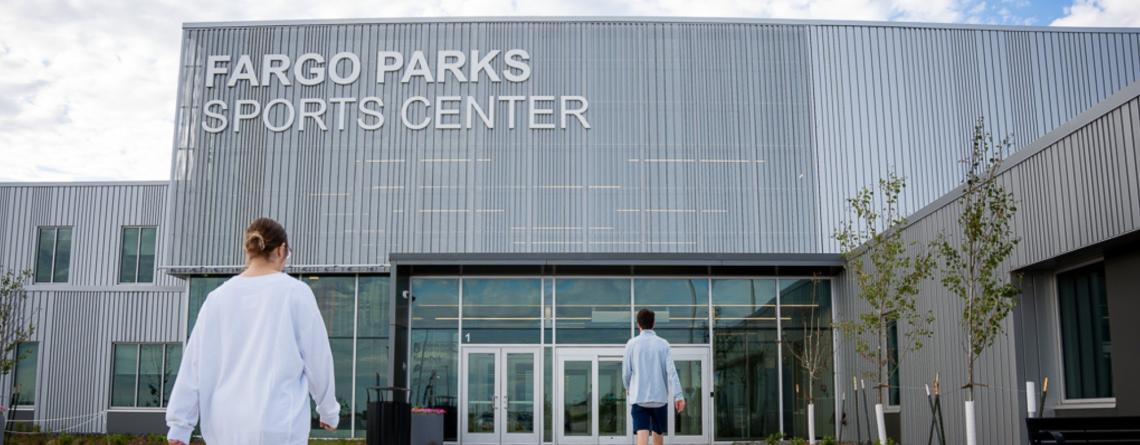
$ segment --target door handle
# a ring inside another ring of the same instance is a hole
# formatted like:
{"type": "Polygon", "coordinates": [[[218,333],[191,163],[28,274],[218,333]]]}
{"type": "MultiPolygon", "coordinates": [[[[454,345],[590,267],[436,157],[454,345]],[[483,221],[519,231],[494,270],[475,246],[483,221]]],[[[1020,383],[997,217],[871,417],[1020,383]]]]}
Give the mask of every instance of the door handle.
{"type": "Polygon", "coordinates": [[[492,399],[492,408],[493,410],[498,409],[498,395],[494,395],[492,399]]]}

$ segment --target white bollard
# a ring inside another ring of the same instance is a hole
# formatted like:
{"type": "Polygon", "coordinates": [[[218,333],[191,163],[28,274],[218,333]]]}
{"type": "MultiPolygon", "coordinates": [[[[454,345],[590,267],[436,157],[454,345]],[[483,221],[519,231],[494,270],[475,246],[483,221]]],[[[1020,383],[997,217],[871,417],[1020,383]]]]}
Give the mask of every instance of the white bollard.
{"type": "Polygon", "coordinates": [[[975,413],[974,408],[974,401],[965,401],[966,429],[966,445],[977,445],[976,432],[975,413]]]}
{"type": "Polygon", "coordinates": [[[877,403],[875,406],[876,419],[878,431],[879,443],[882,445],[887,445],[887,437],[885,431],[885,422],[884,407],[881,403],[877,403]]]}
{"type": "Polygon", "coordinates": [[[808,441],[809,445],[815,445],[816,443],[814,411],[814,403],[809,403],[807,406],[808,434],[808,441]]]}
{"type": "Polygon", "coordinates": [[[1037,400],[1036,395],[1035,382],[1027,380],[1026,385],[1027,416],[1027,417],[1032,418],[1037,417],[1037,400]]]}

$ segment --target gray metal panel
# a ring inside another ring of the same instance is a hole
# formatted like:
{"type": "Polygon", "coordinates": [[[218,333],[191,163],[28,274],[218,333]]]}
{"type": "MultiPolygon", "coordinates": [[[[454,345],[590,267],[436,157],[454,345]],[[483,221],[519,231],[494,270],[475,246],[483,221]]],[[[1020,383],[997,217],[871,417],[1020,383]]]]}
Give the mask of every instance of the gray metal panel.
{"type": "Polygon", "coordinates": [[[162,264],[175,267],[242,264],[239,227],[261,214],[280,219],[292,233],[297,265],[384,264],[390,252],[484,253],[493,252],[718,252],[809,253],[837,251],[829,233],[843,215],[843,199],[891,170],[911,179],[903,211],[917,211],[956,186],[958,162],[976,116],[986,115],[995,134],[1009,134],[1017,147],[1024,146],[1140,77],[1140,32],[1133,30],[1051,30],[995,27],[661,20],[362,21],[330,24],[187,26],[184,39],[167,248],[162,264]],[[409,96],[579,94],[589,97],[591,130],[486,130],[408,130],[396,124],[398,104],[409,96]],[[388,124],[378,131],[272,132],[261,128],[210,135],[201,128],[202,105],[210,100],[356,96],[384,97],[388,124]],[[331,52],[350,50],[362,56],[362,78],[350,86],[203,88],[206,55],[331,52]],[[533,74],[527,83],[375,83],[374,55],[377,50],[500,49],[529,49],[533,74]]]}
{"type": "MultiPolygon", "coordinates": [[[[1138,82],[1098,107],[1099,116],[1087,116],[1066,126],[1070,133],[1011,161],[999,178],[1020,203],[1013,227],[1022,240],[1003,270],[1009,272],[1140,230],[1140,218],[1136,218],[1138,189],[1136,163],[1140,141],[1136,117],[1140,111],[1140,86],[1138,82]]],[[[948,442],[963,443],[962,390],[958,390],[965,382],[961,346],[963,337],[956,323],[962,307],[959,299],[947,293],[935,279],[922,284],[919,309],[935,311],[934,339],[921,352],[904,358],[901,373],[903,407],[922,407],[926,401],[922,385],[929,382],[937,372],[942,376],[948,442]]],[[[980,390],[976,406],[979,423],[979,443],[1021,443],[1025,440],[1020,423],[1024,410],[1015,338],[1013,317],[1003,322],[1009,335],[999,339],[979,360],[976,379],[991,386],[980,390]]],[[[955,233],[959,202],[950,198],[922,211],[905,229],[905,237],[924,245],[941,232],[955,233]]],[[[1032,273],[1026,276],[1027,296],[1036,302],[1026,309],[1034,324],[1056,326],[1054,302],[1040,295],[1051,295],[1051,279],[1032,273]]],[[[903,431],[904,442],[914,442],[925,436],[930,422],[928,410],[907,408],[903,431]]],[[[835,281],[847,297],[835,300],[840,318],[854,316],[863,310],[856,297],[858,291],[847,275],[835,281]]],[[[837,372],[845,381],[865,366],[849,346],[841,350],[841,365],[837,372]]],[[[1056,377],[1055,356],[1036,357],[1033,371],[1056,377]]],[[[1035,342],[1057,345],[1057,338],[1035,338],[1035,342]]],[[[1050,334],[1050,329],[1034,330],[1033,335],[1050,334]]],[[[1034,347],[1047,354],[1056,348],[1034,347]]]]}
{"type": "MultiPolygon", "coordinates": [[[[67,283],[33,284],[27,288],[32,290],[63,289],[129,289],[140,290],[180,286],[178,281],[159,270],[155,270],[155,282],[148,284],[118,284],[122,226],[161,226],[165,208],[167,189],[165,183],[135,183],[125,182],[113,185],[104,183],[0,185],[0,247],[0,269],[30,270],[35,268],[38,228],[42,226],[72,226],[70,273],[67,283]]],[[[165,227],[159,227],[156,243],[156,263],[162,258],[165,227]]]]}

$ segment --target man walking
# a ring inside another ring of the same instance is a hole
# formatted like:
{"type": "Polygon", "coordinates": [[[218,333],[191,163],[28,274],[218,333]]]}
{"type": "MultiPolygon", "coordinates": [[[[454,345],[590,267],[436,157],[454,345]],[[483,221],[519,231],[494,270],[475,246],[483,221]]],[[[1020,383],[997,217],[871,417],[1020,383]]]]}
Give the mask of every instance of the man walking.
{"type": "Polygon", "coordinates": [[[685,406],[682,390],[672,357],[669,343],[656,335],[653,330],[655,323],[655,313],[648,309],[642,309],[637,313],[636,320],[641,334],[627,342],[623,363],[623,380],[631,405],[631,414],[637,445],[647,445],[649,436],[652,431],[655,445],[662,445],[667,428],[668,414],[667,405],[670,401],[669,387],[672,383],[676,412],[681,413],[685,406]]]}

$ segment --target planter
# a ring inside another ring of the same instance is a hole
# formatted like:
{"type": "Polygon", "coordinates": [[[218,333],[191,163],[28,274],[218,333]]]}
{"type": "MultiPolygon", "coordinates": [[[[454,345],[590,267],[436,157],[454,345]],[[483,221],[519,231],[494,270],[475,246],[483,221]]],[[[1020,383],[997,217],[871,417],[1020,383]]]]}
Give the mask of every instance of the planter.
{"type": "Polygon", "coordinates": [[[444,421],[444,415],[440,413],[420,413],[416,412],[411,415],[411,445],[443,445],[444,421]]]}

